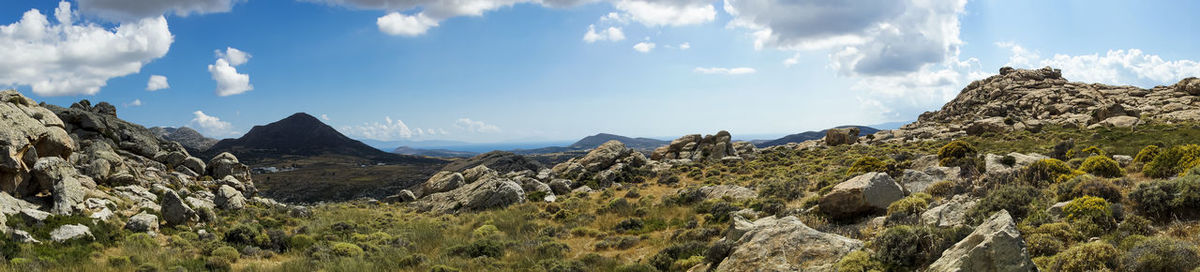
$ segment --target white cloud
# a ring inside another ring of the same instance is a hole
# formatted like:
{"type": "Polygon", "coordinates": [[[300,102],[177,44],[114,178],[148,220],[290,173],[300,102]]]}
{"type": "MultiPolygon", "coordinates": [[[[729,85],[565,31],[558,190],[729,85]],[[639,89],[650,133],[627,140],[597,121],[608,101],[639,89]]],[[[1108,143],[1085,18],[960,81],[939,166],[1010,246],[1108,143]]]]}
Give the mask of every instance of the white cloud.
{"type": "Polygon", "coordinates": [[[151,1],[141,0],[78,0],[81,12],[112,20],[126,20],[160,16],[168,13],[185,17],[192,14],[220,13],[230,11],[233,5],[242,0],[155,0],[151,1]]]}
{"type": "Polygon", "coordinates": [[[455,126],[461,129],[463,129],[469,132],[480,133],[494,133],[499,132],[502,130],[496,126],[491,124],[487,124],[481,121],[475,121],[468,118],[461,118],[455,121],[455,126]]]}
{"type": "Polygon", "coordinates": [[[377,25],[380,31],[390,35],[407,36],[418,36],[426,33],[428,29],[438,26],[438,21],[427,17],[424,12],[419,13],[415,15],[407,15],[396,12],[392,12],[377,19],[377,25]]]}
{"type": "Polygon", "coordinates": [[[735,75],[752,74],[756,72],[756,70],[752,68],[746,67],[727,68],[717,67],[696,67],[693,71],[697,73],[708,74],[716,74],[735,75]]]}
{"type": "Polygon", "coordinates": [[[203,111],[198,110],[193,113],[194,117],[191,121],[190,124],[204,134],[211,137],[220,137],[231,136],[237,134],[232,130],[232,126],[229,122],[221,121],[218,117],[206,115],[203,111]]]}
{"type": "Polygon", "coordinates": [[[331,120],[328,116],[327,114],[322,114],[321,113],[320,118],[325,121],[329,121],[331,120]]]}
{"type": "MultiPolygon", "coordinates": [[[[385,117],[383,122],[376,122],[364,123],[358,126],[346,126],[342,128],[342,132],[353,137],[384,141],[389,141],[405,139],[410,139],[416,137],[445,135],[446,131],[442,129],[431,129],[411,128],[402,121],[393,119],[389,117],[385,117]]],[[[327,117],[322,114],[322,118],[327,117]]]]}
{"type": "Polygon", "coordinates": [[[682,50],[687,50],[691,48],[691,46],[689,42],[684,42],[679,45],[678,48],[682,50]]]}
{"type": "Polygon", "coordinates": [[[151,75],[148,80],[146,90],[149,91],[155,91],[168,88],[170,87],[167,80],[167,77],[160,75],[151,75]]]}
{"type": "Polygon", "coordinates": [[[1014,43],[996,43],[1000,47],[1009,49],[1012,53],[1006,66],[1021,68],[1038,68],[1048,66],[1061,69],[1064,77],[1070,80],[1091,83],[1134,85],[1145,87],[1173,84],[1186,77],[1200,76],[1200,62],[1192,60],[1178,60],[1168,61],[1157,55],[1148,54],[1139,49],[1115,50],[1110,50],[1103,54],[1080,55],[1076,56],[1061,54],[1056,54],[1048,58],[1043,58],[1035,51],[1028,50],[1014,43]]]}
{"type": "Polygon", "coordinates": [[[234,66],[240,65],[246,63],[251,56],[247,53],[228,46],[225,52],[217,51],[218,58],[214,64],[208,65],[208,69],[212,77],[217,83],[216,94],[219,96],[229,96],[243,93],[254,89],[249,80],[249,75],[239,73],[234,66]]]}
{"type": "Polygon", "coordinates": [[[699,24],[709,22],[714,20],[716,15],[715,8],[711,5],[711,1],[681,1],[677,0],[667,1],[625,0],[621,0],[614,3],[615,7],[629,15],[632,19],[644,25],[653,27],[658,26],[677,26],[699,24]]]}
{"type": "Polygon", "coordinates": [[[165,55],[174,41],[166,21],[162,16],[123,23],[112,29],[93,24],[76,22],[70,2],[60,2],[54,13],[57,23],[53,23],[37,9],[32,9],[24,13],[20,21],[0,26],[0,85],[19,85],[30,86],[35,94],[49,96],[95,94],[107,84],[107,80],[140,72],[142,66],[165,55]]]}
{"type": "Polygon", "coordinates": [[[127,107],[136,107],[144,105],[140,99],[136,99],[132,101],[124,104],[127,107]]]}
{"type": "Polygon", "coordinates": [[[588,43],[593,43],[597,41],[620,41],[626,39],[621,29],[617,27],[610,27],[599,32],[595,31],[595,25],[588,25],[588,31],[584,34],[583,40],[588,43]]]}
{"type": "Polygon", "coordinates": [[[656,47],[655,43],[649,42],[639,42],[633,46],[633,49],[639,52],[643,53],[647,53],[654,49],[656,47]]]}

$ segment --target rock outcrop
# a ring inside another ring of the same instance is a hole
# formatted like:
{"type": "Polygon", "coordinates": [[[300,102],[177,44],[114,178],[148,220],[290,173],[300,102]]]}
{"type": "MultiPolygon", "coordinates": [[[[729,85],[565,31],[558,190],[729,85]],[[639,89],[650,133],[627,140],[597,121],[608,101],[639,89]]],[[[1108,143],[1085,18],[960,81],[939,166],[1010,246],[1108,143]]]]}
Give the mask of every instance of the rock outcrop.
{"type": "Polygon", "coordinates": [[[976,201],[965,195],[956,195],[950,200],[940,205],[930,208],[921,215],[921,222],[925,224],[941,227],[952,227],[966,224],[966,216],[967,212],[976,205],[976,201]]]}
{"type": "Polygon", "coordinates": [[[863,247],[863,242],[834,234],[823,233],[809,227],[793,216],[778,218],[772,216],[759,219],[751,223],[740,216],[734,216],[734,225],[724,239],[735,244],[727,257],[716,266],[716,271],[834,271],[834,265],[846,254],[863,247]]]}
{"type": "Polygon", "coordinates": [[[834,146],[852,144],[857,144],[860,131],[860,129],[856,127],[851,127],[847,128],[836,128],[827,130],[824,139],[825,144],[829,146],[834,146]]]}
{"type": "Polygon", "coordinates": [[[51,111],[39,106],[36,102],[12,90],[0,91],[0,144],[0,175],[0,191],[6,192],[18,198],[50,190],[46,185],[33,182],[32,172],[35,164],[40,158],[56,157],[62,159],[68,159],[77,147],[65,129],[64,123],[51,111]]]}
{"type": "MultiPolygon", "coordinates": [[[[702,137],[700,134],[695,134],[687,135],[672,141],[669,145],[663,146],[655,149],[651,156],[651,160],[662,161],[680,160],[697,161],[718,161],[728,157],[739,157],[739,151],[753,150],[751,143],[749,150],[743,145],[740,150],[731,142],[731,136],[729,132],[725,131],[720,131],[714,135],[706,135],[702,137]]],[[[753,156],[753,154],[745,154],[749,156],[753,156]]]]}
{"type": "Polygon", "coordinates": [[[167,190],[163,195],[161,202],[162,214],[167,226],[185,225],[189,222],[198,221],[198,213],[186,204],[182,198],[180,198],[176,192],[172,190],[167,190]]]}
{"type": "Polygon", "coordinates": [[[158,217],[152,214],[143,212],[138,214],[131,217],[124,227],[124,228],[133,232],[157,232],[159,228],[159,224],[158,217]]]}
{"type": "Polygon", "coordinates": [[[413,207],[421,211],[443,213],[452,213],[462,211],[476,211],[507,206],[525,201],[525,192],[517,182],[507,178],[494,177],[477,181],[450,191],[432,194],[422,198],[412,203],[413,207]]]}
{"type": "Polygon", "coordinates": [[[445,171],[441,171],[430,178],[423,184],[421,192],[422,195],[426,195],[448,191],[459,188],[464,184],[466,180],[462,174],[454,172],[445,171]]]}
{"type": "Polygon", "coordinates": [[[819,200],[819,206],[821,211],[834,218],[846,218],[877,210],[884,210],[893,202],[905,196],[903,188],[894,182],[892,178],[885,173],[873,172],[857,176],[839,184],[835,185],[833,189],[819,200]]]}
{"type": "Polygon", "coordinates": [[[977,227],[972,233],[949,249],[943,252],[942,256],[929,266],[929,271],[1038,271],[1026,250],[1024,242],[1021,237],[1012,218],[1007,211],[1003,210],[994,214],[984,223],[977,227]]]}
{"type": "MultiPolygon", "coordinates": [[[[550,173],[553,177],[569,179],[577,181],[594,180],[599,187],[607,187],[614,183],[629,182],[638,182],[634,177],[634,171],[647,171],[648,160],[642,154],[624,146],[621,142],[613,140],[605,143],[581,157],[573,158],[552,168],[550,173]]],[[[574,185],[583,185],[578,183],[574,185]]]]}

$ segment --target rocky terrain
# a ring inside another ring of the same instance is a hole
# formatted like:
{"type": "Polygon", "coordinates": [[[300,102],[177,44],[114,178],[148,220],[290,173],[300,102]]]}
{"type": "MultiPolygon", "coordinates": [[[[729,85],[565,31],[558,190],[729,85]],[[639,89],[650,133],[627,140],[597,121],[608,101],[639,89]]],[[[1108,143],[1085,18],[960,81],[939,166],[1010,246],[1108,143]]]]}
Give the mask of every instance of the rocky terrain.
{"type": "MultiPolygon", "coordinates": [[[[103,270],[374,271],[1196,271],[1200,265],[1200,121],[1191,116],[1200,111],[1200,80],[1193,78],[1149,89],[1068,82],[1053,68],[1026,70],[1003,68],[998,75],[969,84],[955,100],[899,129],[867,133],[856,127],[829,129],[819,139],[760,148],[748,142],[734,142],[729,132],[687,135],[658,146],[649,155],[614,139],[558,163],[542,164],[515,153],[493,152],[449,162],[433,161],[420,168],[403,168],[414,164],[368,165],[352,156],[333,168],[328,150],[288,162],[298,170],[253,174],[237,153],[222,153],[198,159],[179,143],[162,139],[146,128],[120,120],[111,104],[82,101],[67,108],[39,104],[11,90],[0,93],[0,145],[7,153],[0,165],[0,216],[2,271],[75,271],[99,267],[103,270]],[[259,195],[284,191],[329,201],[305,201],[278,194],[288,205],[259,195]],[[320,186],[298,183],[294,175],[327,178],[320,186]],[[404,173],[421,176],[418,180],[391,180],[404,173]]],[[[320,133],[289,138],[279,127],[319,128],[306,116],[293,116],[276,125],[261,126],[237,143],[299,154],[290,143],[341,138],[320,133]]]]}
{"type": "Polygon", "coordinates": [[[207,150],[219,141],[218,140],[206,137],[193,129],[185,126],[176,128],[170,127],[153,127],[149,130],[162,140],[178,142],[186,148],[190,152],[199,154],[207,150]]]}
{"type": "MultiPolygon", "coordinates": [[[[774,146],[785,145],[789,143],[799,143],[812,140],[819,140],[823,138],[829,130],[822,130],[820,131],[811,131],[788,135],[774,140],[752,141],[757,148],[765,148],[774,146]]],[[[879,131],[878,129],[864,126],[840,126],[833,129],[839,129],[851,127],[859,128],[860,133],[866,135],[873,134],[879,131]]]]}

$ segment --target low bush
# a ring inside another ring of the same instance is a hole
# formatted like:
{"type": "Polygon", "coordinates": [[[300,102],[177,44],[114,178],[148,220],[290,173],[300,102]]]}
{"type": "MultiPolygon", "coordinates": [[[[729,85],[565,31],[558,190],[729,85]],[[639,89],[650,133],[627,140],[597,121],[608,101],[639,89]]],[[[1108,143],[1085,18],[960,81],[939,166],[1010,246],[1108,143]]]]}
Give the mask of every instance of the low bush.
{"type": "Polygon", "coordinates": [[[333,242],[330,247],[331,252],[335,255],[345,257],[352,257],[361,256],[363,253],[363,249],[358,246],[354,244],[342,242],[333,242]]]}
{"type": "Polygon", "coordinates": [[[790,181],[786,180],[770,179],[758,185],[758,194],[760,198],[776,198],[788,201],[796,200],[804,195],[805,191],[804,186],[807,183],[801,178],[796,178],[790,181]]]}
{"type": "Polygon", "coordinates": [[[1084,196],[1094,196],[1102,198],[1111,203],[1120,203],[1124,197],[1120,188],[1108,179],[1100,178],[1088,175],[1083,175],[1071,179],[1057,185],[1057,197],[1058,201],[1069,201],[1076,198],[1084,196]]]}
{"type": "Polygon", "coordinates": [[[958,193],[960,187],[958,182],[951,180],[942,180],[944,181],[939,181],[932,184],[925,191],[934,196],[945,197],[953,195],[958,193]]]}
{"type": "Polygon", "coordinates": [[[1150,237],[1135,243],[1125,254],[1122,259],[1129,271],[1192,271],[1200,265],[1200,256],[1195,245],[1191,243],[1166,237],[1150,237]]]}
{"type": "Polygon", "coordinates": [[[886,172],[888,169],[887,164],[881,160],[875,157],[871,156],[867,156],[859,159],[852,163],[850,167],[847,171],[847,175],[852,176],[872,172],[886,172]]]}
{"type": "Polygon", "coordinates": [[[958,140],[950,142],[939,149],[938,153],[939,163],[942,166],[960,166],[959,161],[966,158],[973,157],[978,152],[976,148],[969,143],[958,140]]]}
{"type": "Polygon", "coordinates": [[[1007,210],[1014,219],[1018,221],[1024,218],[1029,212],[1031,208],[1031,204],[1039,197],[1040,192],[1037,188],[1026,185],[1002,185],[991,191],[973,207],[967,213],[968,217],[972,222],[979,223],[991,216],[992,213],[1002,210],[1007,210]]]}
{"type": "Polygon", "coordinates": [[[234,263],[239,259],[241,255],[237,249],[233,247],[229,246],[223,246],[213,250],[210,255],[213,257],[222,259],[229,263],[234,263]]]}
{"type": "Polygon", "coordinates": [[[1109,203],[1102,198],[1090,196],[1084,196],[1075,199],[1068,203],[1063,209],[1063,213],[1067,220],[1073,224],[1076,228],[1089,237],[1099,236],[1108,231],[1113,229],[1116,225],[1109,203]]]}
{"type": "Polygon", "coordinates": [[[1065,243],[1051,235],[1043,233],[1037,233],[1026,236],[1026,247],[1030,255],[1034,257],[1043,256],[1052,256],[1063,250],[1065,243]]]}
{"type": "Polygon", "coordinates": [[[1163,219],[1177,217],[1189,217],[1195,215],[1200,207],[1200,176],[1191,175],[1168,180],[1158,180],[1140,183],[1133,191],[1129,193],[1129,198],[1134,202],[1136,209],[1145,215],[1157,219],[1163,219]]]}
{"type": "Polygon", "coordinates": [[[886,265],[904,270],[914,269],[928,265],[938,258],[944,250],[952,246],[970,233],[970,229],[965,227],[947,228],[936,228],[925,226],[912,226],[902,225],[889,228],[875,238],[873,242],[878,248],[874,255],[875,259],[886,265]]]}
{"type": "Polygon", "coordinates": [[[879,272],[886,271],[880,262],[871,259],[871,255],[867,252],[859,250],[851,252],[842,258],[835,266],[835,271],[864,272],[879,272]]]}
{"type": "Polygon", "coordinates": [[[1061,177],[1072,175],[1075,171],[1065,162],[1055,159],[1041,159],[1025,167],[1022,171],[1019,179],[1023,182],[1030,185],[1039,186],[1052,183],[1061,180],[1067,180],[1061,177]]]}
{"type": "Polygon", "coordinates": [[[1082,164],[1079,170],[1090,174],[1102,177],[1113,178],[1120,177],[1125,175],[1125,170],[1114,160],[1108,157],[1100,155],[1096,155],[1087,158],[1082,164]]]}
{"type": "Polygon", "coordinates": [[[1092,271],[1114,271],[1120,268],[1120,252],[1112,245],[1102,241],[1097,241],[1088,243],[1078,244],[1054,256],[1054,260],[1051,263],[1050,271],[1067,271],[1072,272],[1077,271],[1081,272],[1092,271]]]}
{"type": "Polygon", "coordinates": [[[929,194],[923,193],[917,193],[904,198],[903,198],[892,203],[888,206],[887,211],[888,221],[902,221],[906,219],[914,219],[917,217],[928,208],[928,203],[932,198],[929,194]]]}
{"type": "Polygon", "coordinates": [[[494,258],[498,258],[503,256],[506,247],[500,242],[493,239],[478,239],[465,245],[451,246],[448,250],[449,255],[460,256],[470,258],[481,257],[485,256],[494,258]]]}
{"type": "Polygon", "coordinates": [[[1163,149],[1159,149],[1160,153],[1143,166],[1143,172],[1148,176],[1154,178],[1166,178],[1178,175],[1184,171],[1200,165],[1200,145],[1190,144],[1189,145],[1177,146],[1163,149]]]}
{"type": "Polygon", "coordinates": [[[695,256],[703,257],[705,251],[708,247],[702,242],[691,241],[682,243],[671,244],[651,257],[649,263],[661,271],[682,271],[680,270],[673,270],[676,261],[681,260],[686,260],[695,256]]]}

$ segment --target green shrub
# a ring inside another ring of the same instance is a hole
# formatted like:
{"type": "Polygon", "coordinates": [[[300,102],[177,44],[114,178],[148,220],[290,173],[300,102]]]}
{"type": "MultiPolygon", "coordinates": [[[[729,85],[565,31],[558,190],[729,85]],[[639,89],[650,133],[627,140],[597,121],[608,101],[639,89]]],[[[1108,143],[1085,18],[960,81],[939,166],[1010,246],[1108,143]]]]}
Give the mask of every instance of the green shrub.
{"type": "Polygon", "coordinates": [[[630,264],[624,264],[617,267],[614,271],[621,272],[656,272],[658,271],[655,267],[648,264],[638,263],[634,263],[630,264]]]}
{"type": "Polygon", "coordinates": [[[942,180],[944,181],[939,181],[932,184],[925,191],[934,196],[945,197],[953,195],[958,193],[959,189],[959,183],[955,181],[951,180],[942,180]]]}
{"type": "Polygon", "coordinates": [[[1149,217],[1160,219],[1175,217],[1189,217],[1194,215],[1200,207],[1200,176],[1191,175],[1177,178],[1170,180],[1158,180],[1140,183],[1129,195],[1138,210],[1149,217]]]}
{"type": "Polygon", "coordinates": [[[883,265],[879,262],[871,259],[871,255],[867,252],[859,250],[851,252],[842,258],[835,266],[835,271],[856,272],[880,272],[885,271],[883,265]]]}
{"type": "Polygon", "coordinates": [[[1114,228],[1116,223],[1111,211],[1109,203],[1102,198],[1090,196],[1085,196],[1075,199],[1068,203],[1063,209],[1063,213],[1068,221],[1072,223],[1078,229],[1086,235],[1091,236],[1098,236],[1114,228]]]}
{"type": "Polygon", "coordinates": [[[851,176],[872,172],[886,172],[888,169],[886,163],[879,159],[875,157],[871,156],[867,156],[859,159],[854,162],[850,167],[846,173],[851,176]]]}
{"type": "Polygon", "coordinates": [[[444,265],[436,265],[430,268],[430,272],[459,272],[460,270],[456,268],[451,267],[444,265]]]}
{"type": "Polygon", "coordinates": [[[977,153],[977,149],[969,143],[958,140],[954,140],[940,148],[938,152],[939,164],[942,166],[960,166],[958,162],[965,158],[972,157],[977,153]]]}
{"type": "Polygon", "coordinates": [[[1144,165],[1143,171],[1147,176],[1155,178],[1166,178],[1178,175],[1184,171],[1200,165],[1200,145],[1190,144],[1189,145],[1177,146],[1164,149],[1160,149],[1160,153],[1152,160],[1144,165]]]}
{"type": "Polygon", "coordinates": [[[1120,177],[1125,175],[1125,170],[1114,160],[1108,157],[1098,155],[1089,157],[1083,162],[1079,170],[1097,176],[1111,178],[1120,177]]]}
{"type": "Polygon", "coordinates": [[[1041,159],[1025,167],[1022,171],[1020,179],[1027,184],[1037,186],[1043,185],[1059,181],[1070,180],[1062,177],[1072,175],[1075,171],[1066,163],[1060,160],[1054,159],[1041,159]]]}
{"type": "Polygon", "coordinates": [[[1118,250],[1110,244],[1100,241],[1078,244],[1056,255],[1051,265],[1050,271],[1078,271],[1082,272],[1089,271],[1113,271],[1120,268],[1120,254],[1118,250]]]}
{"type": "Polygon", "coordinates": [[[232,229],[225,233],[223,240],[228,243],[238,245],[264,245],[269,239],[262,231],[262,227],[257,225],[239,224],[232,229]]]}
{"type": "Polygon", "coordinates": [[[926,226],[912,226],[902,225],[889,228],[875,238],[873,242],[878,248],[874,255],[876,260],[891,267],[914,269],[930,264],[939,257],[944,250],[950,247],[969,234],[971,230],[965,227],[947,228],[934,228],[926,226]]]}
{"type": "Polygon", "coordinates": [[[890,204],[887,209],[888,220],[901,220],[918,216],[928,208],[928,202],[931,198],[930,194],[921,193],[917,193],[896,201],[890,204]]]}
{"type": "Polygon", "coordinates": [[[1091,156],[1107,156],[1107,153],[1099,148],[1099,147],[1093,145],[1088,147],[1081,150],[1081,153],[1085,154],[1089,154],[1091,156]]]}
{"type": "Polygon", "coordinates": [[[1014,219],[1019,221],[1025,217],[1029,212],[1031,208],[1031,204],[1039,197],[1040,191],[1036,188],[1026,185],[1002,185],[990,192],[967,212],[968,218],[977,223],[981,222],[991,216],[992,213],[1002,210],[1007,210],[1014,219]]]}
{"type": "Polygon", "coordinates": [[[1165,237],[1151,237],[1135,243],[1133,247],[1128,250],[1122,258],[1129,271],[1191,271],[1200,265],[1200,257],[1194,244],[1165,237]]]}
{"type": "Polygon", "coordinates": [[[358,246],[354,244],[343,242],[335,242],[330,245],[330,249],[334,255],[345,257],[354,257],[359,256],[363,254],[363,249],[358,246]]]}
{"type": "Polygon", "coordinates": [[[131,265],[131,261],[129,256],[110,256],[107,260],[109,266],[116,267],[123,267],[131,265]]]}
{"type": "Polygon", "coordinates": [[[1139,163],[1148,163],[1158,156],[1160,152],[1160,148],[1155,145],[1148,145],[1139,151],[1134,158],[1132,162],[1139,163]]]}
{"type": "Polygon", "coordinates": [[[1064,242],[1051,235],[1043,233],[1035,233],[1026,236],[1026,247],[1031,256],[1035,257],[1040,256],[1052,256],[1060,252],[1064,247],[1064,242]]]}
{"type": "Polygon", "coordinates": [[[233,247],[229,246],[223,246],[213,250],[210,255],[213,257],[218,258],[225,260],[229,263],[235,262],[239,259],[241,255],[237,249],[233,247]]]}
{"type": "Polygon", "coordinates": [[[503,257],[505,247],[502,243],[493,239],[478,239],[468,244],[455,246],[448,248],[448,251],[450,255],[460,256],[470,258],[480,257],[485,256],[495,258],[503,257]]]}
{"type": "Polygon", "coordinates": [[[1127,215],[1125,219],[1120,223],[1118,224],[1117,229],[1121,234],[1122,236],[1137,235],[1149,235],[1155,232],[1152,222],[1141,216],[1135,215],[1127,215]]]}
{"type": "Polygon", "coordinates": [[[474,237],[479,238],[484,238],[491,237],[502,233],[500,231],[495,225],[485,224],[475,229],[472,233],[474,237]]]}
{"type": "Polygon", "coordinates": [[[1076,198],[1084,196],[1094,196],[1103,198],[1111,203],[1120,203],[1124,198],[1120,188],[1107,179],[1094,177],[1089,175],[1083,175],[1071,179],[1057,185],[1058,189],[1058,201],[1069,201],[1076,198]]]}
{"type": "Polygon", "coordinates": [[[288,244],[288,248],[292,250],[304,250],[310,247],[315,244],[315,240],[311,236],[304,234],[297,234],[290,237],[288,244]]]}
{"type": "Polygon", "coordinates": [[[649,263],[661,271],[680,271],[678,270],[672,270],[673,267],[678,260],[685,260],[693,257],[694,256],[703,256],[707,247],[703,242],[690,241],[688,242],[672,244],[657,253],[650,259],[649,263]]]}
{"type": "Polygon", "coordinates": [[[758,185],[758,194],[760,198],[776,198],[788,201],[796,200],[805,194],[804,186],[806,182],[801,178],[797,178],[791,181],[775,179],[770,179],[758,185]]]}

